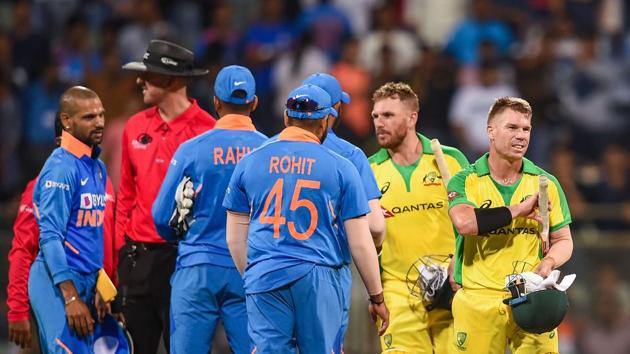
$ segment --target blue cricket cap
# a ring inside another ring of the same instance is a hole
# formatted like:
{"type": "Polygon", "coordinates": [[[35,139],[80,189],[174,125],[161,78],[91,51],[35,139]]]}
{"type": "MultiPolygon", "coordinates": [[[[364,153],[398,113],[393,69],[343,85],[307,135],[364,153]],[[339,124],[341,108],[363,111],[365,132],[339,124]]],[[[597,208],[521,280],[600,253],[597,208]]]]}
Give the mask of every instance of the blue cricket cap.
{"type": "Polygon", "coordinates": [[[304,80],[303,84],[311,84],[319,87],[323,89],[330,95],[331,99],[333,105],[340,101],[347,104],[351,101],[349,94],[343,91],[341,86],[337,79],[333,76],[326,73],[316,73],[311,75],[306,79],[304,80]]]}
{"type": "Polygon", "coordinates": [[[337,118],[337,112],[332,106],[331,99],[328,93],[323,89],[317,86],[309,84],[305,84],[293,90],[288,96],[286,104],[287,111],[287,115],[292,118],[301,119],[322,119],[330,114],[337,118]]]}
{"type": "Polygon", "coordinates": [[[222,101],[235,104],[246,104],[252,102],[255,96],[256,85],[255,80],[250,70],[244,67],[236,65],[232,65],[222,68],[215,79],[214,88],[215,95],[222,101]]]}

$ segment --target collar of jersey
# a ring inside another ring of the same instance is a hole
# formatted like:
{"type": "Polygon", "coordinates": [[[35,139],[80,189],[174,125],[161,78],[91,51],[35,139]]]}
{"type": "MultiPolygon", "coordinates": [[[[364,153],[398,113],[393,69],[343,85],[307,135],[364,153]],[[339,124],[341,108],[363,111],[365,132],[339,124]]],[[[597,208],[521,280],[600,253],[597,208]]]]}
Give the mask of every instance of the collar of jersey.
{"type": "Polygon", "coordinates": [[[92,157],[93,149],[76,138],[66,131],[62,131],[61,142],[60,146],[67,151],[79,159],[84,156],[92,157]]]}
{"type": "MultiPolygon", "coordinates": [[[[378,164],[381,164],[391,158],[386,148],[382,148],[370,158],[371,162],[378,164]]],[[[431,148],[431,143],[429,139],[418,132],[417,135],[421,142],[422,146],[423,154],[427,154],[432,155],[433,151],[431,148]]]]}
{"type": "Polygon", "coordinates": [[[286,141],[293,141],[308,142],[320,144],[320,139],[312,133],[304,129],[297,127],[293,126],[289,126],[282,131],[279,135],[277,140],[286,141]]]}
{"type": "MultiPolygon", "coordinates": [[[[485,153],[474,163],[476,172],[478,176],[489,175],[490,171],[488,161],[489,153],[485,153]]],[[[527,174],[536,175],[540,173],[539,169],[529,160],[523,157],[523,164],[522,171],[527,174]]]]}
{"type": "Polygon", "coordinates": [[[158,123],[153,129],[155,131],[172,129],[171,130],[178,132],[189,126],[191,123],[191,119],[195,117],[200,109],[198,105],[196,100],[189,98],[191,105],[183,112],[178,116],[173,119],[169,122],[164,121],[161,117],[157,106],[154,106],[152,110],[149,110],[147,115],[151,119],[156,119],[158,123]],[[164,126],[168,127],[168,129],[162,127],[164,126]]]}
{"type": "Polygon", "coordinates": [[[254,126],[250,117],[244,115],[234,114],[227,114],[219,119],[216,123],[214,129],[238,130],[255,131],[255,126],[254,126]]]}

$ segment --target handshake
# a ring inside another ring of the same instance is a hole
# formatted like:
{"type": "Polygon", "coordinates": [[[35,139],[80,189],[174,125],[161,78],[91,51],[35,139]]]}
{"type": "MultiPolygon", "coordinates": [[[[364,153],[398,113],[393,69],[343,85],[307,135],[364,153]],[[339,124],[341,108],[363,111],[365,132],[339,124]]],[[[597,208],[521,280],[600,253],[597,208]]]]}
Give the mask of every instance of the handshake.
{"type": "Polygon", "coordinates": [[[174,229],[178,237],[182,236],[187,232],[194,221],[191,211],[193,206],[196,193],[193,188],[193,184],[190,177],[185,176],[177,186],[175,196],[176,207],[169,221],[169,225],[174,229]]]}

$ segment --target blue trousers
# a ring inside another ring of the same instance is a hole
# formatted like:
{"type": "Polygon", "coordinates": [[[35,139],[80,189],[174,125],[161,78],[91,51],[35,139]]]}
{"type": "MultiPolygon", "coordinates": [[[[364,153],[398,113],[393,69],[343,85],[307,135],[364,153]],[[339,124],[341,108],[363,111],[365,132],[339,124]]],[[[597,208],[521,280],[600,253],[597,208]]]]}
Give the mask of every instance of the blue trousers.
{"type": "Polygon", "coordinates": [[[177,269],[171,278],[171,289],[170,344],[171,354],[180,354],[209,353],[212,347],[212,341],[218,320],[222,320],[232,352],[236,354],[247,354],[251,352],[252,345],[246,330],[247,318],[243,281],[237,269],[206,264],[177,269]]]}
{"type": "Polygon", "coordinates": [[[341,325],[335,340],[334,349],[334,353],[343,353],[343,346],[346,332],[348,328],[349,320],[349,312],[351,303],[352,287],[352,273],[350,265],[344,265],[339,271],[340,273],[341,287],[343,291],[343,305],[342,320],[341,325]]]}
{"type": "Polygon", "coordinates": [[[295,354],[299,348],[300,354],[313,354],[332,353],[335,341],[341,325],[344,302],[339,269],[322,266],[315,266],[313,270],[303,277],[281,288],[272,291],[247,295],[248,329],[255,346],[256,354],[295,354]]]}
{"type": "MultiPolygon", "coordinates": [[[[41,261],[35,261],[32,265],[29,277],[29,299],[39,327],[40,342],[42,353],[66,354],[70,352],[76,354],[93,354],[93,336],[79,337],[69,328],[66,316],[64,300],[60,290],[54,283],[45,263],[41,261]]],[[[86,275],[74,272],[72,281],[81,299],[89,308],[93,309],[95,285],[97,273],[86,275]]]]}

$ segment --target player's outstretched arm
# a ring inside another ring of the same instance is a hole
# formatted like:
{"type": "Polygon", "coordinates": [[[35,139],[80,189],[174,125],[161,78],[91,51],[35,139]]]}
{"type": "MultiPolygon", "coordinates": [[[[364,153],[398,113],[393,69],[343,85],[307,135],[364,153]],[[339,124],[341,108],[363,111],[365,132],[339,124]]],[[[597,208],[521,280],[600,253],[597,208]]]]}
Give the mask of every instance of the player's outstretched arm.
{"type": "Polygon", "coordinates": [[[536,269],[536,272],[543,277],[547,277],[551,271],[559,267],[568,261],[572,254],[573,248],[573,244],[570,227],[567,225],[557,230],[550,233],[550,241],[551,245],[549,250],[536,269]]]}
{"type": "Polygon", "coordinates": [[[385,239],[386,235],[386,226],[384,217],[380,205],[380,199],[372,199],[368,201],[370,211],[367,217],[369,225],[369,229],[376,249],[380,250],[385,239]]]}
{"type": "Polygon", "coordinates": [[[449,215],[458,233],[463,236],[484,235],[492,231],[511,223],[513,218],[522,217],[526,217],[534,219],[540,222],[541,220],[536,211],[538,200],[538,192],[531,197],[518,204],[506,207],[484,208],[476,208],[469,204],[457,204],[450,208],[449,215]]]}
{"type": "Polygon", "coordinates": [[[381,283],[378,261],[374,245],[369,235],[370,235],[367,218],[363,216],[356,218],[348,219],[344,223],[353,259],[370,296],[370,305],[369,309],[374,321],[379,317],[382,321],[379,330],[379,335],[383,335],[389,324],[389,313],[383,297],[383,291],[381,283]]]}
{"type": "Polygon", "coordinates": [[[226,239],[229,251],[239,272],[243,274],[247,264],[247,244],[250,215],[234,212],[227,210],[226,233],[226,239]]]}

